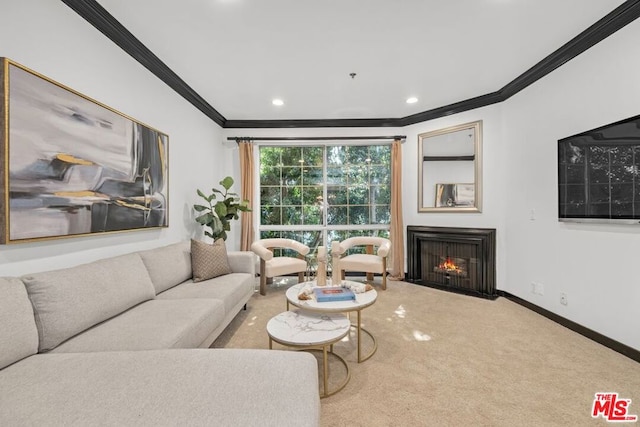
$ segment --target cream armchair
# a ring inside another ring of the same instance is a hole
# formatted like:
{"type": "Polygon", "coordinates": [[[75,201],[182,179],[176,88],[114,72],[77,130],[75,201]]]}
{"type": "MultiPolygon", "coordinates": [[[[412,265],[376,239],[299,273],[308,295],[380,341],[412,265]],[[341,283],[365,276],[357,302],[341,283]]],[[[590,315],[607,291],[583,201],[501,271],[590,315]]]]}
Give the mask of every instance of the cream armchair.
{"type": "Polygon", "coordinates": [[[267,280],[277,276],[294,273],[298,273],[299,281],[302,282],[307,268],[307,263],[305,257],[309,252],[310,248],[303,244],[294,240],[281,238],[260,239],[252,243],[251,249],[260,259],[260,295],[266,295],[266,290],[267,280]],[[291,249],[298,253],[298,257],[280,256],[274,258],[273,251],[275,248],[291,249]]]}
{"type": "Polygon", "coordinates": [[[359,236],[346,239],[341,242],[332,241],[332,262],[333,274],[344,280],[344,271],[358,271],[367,273],[367,281],[373,281],[373,274],[378,273],[382,275],[382,289],[386,291],[387,259],[391,247],[391,243],[389,239],[378,237],[359,236]],[[359,253],[343,256],[350,249],[357,246],[366,246],[366,254],[359,253]]]}

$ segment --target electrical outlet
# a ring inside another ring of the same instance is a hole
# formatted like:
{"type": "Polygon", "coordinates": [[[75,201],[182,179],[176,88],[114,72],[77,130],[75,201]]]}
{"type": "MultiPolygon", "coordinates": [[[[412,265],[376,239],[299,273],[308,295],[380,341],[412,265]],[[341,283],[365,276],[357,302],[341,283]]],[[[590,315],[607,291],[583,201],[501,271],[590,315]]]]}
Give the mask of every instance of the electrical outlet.
{"type": "Polygon", "coordinates": [[[568,305],[568,301],[567,294],[565,293],[561,293],[560,296],[560,303],[565,306],[568,305]]]}
{"type": "Polygon", "coordinates": [[[537,283],[538,296],[539,295],[544,295],[544,285],[541,283],[537,283]]]}

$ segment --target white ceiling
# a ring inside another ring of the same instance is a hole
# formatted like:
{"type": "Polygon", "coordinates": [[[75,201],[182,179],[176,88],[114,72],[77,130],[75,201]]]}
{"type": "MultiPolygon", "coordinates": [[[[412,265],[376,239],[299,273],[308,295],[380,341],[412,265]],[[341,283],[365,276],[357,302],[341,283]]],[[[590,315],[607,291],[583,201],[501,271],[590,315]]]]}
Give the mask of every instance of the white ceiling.
{"type": "Polygon", "coordinates": [[[97,0],[100,4],[212,106],[227,119],[237,120],[399,118],[489,93],[500,89],[621,4],[621,0],[146,0],[97,0]],[[272,98],[282,98],[285,103],[281,108],[271,105],[272,98]],[[410,95],[419,98],[415,105],[404,102],[410,95]]]}

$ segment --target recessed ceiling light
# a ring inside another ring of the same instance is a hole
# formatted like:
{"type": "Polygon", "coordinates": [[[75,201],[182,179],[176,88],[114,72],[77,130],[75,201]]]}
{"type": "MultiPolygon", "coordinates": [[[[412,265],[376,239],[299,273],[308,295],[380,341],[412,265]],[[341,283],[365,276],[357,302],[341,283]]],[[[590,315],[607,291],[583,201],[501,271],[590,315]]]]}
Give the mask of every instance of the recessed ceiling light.
{"type": "Polygon", "coordinates": [[[415,103],[419,100],[415,97],[411,97],[406,100],[406,103],[411,104],[415,103]]]}
{"type": "Polygon", "coordinates": [[[272,104],[276,106],[280,106],[284,105],[284,101],[281,99],[273,99],[272,102],[272,104]]]}

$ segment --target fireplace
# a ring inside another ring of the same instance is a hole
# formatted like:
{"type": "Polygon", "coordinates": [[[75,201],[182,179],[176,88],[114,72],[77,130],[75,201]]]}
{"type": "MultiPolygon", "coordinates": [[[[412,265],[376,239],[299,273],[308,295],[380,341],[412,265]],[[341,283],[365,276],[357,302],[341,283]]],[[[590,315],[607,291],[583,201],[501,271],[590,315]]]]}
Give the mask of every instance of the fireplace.
{"type": "Polygon", "coordinates": [[[496,233],[495,229],[461,228],[414,226],[407,226],[408,281],[419,284],[491,299],[495,299],[497,295],[495,284],[495,261],[496,233]]]}

